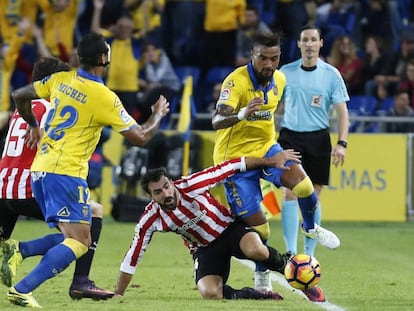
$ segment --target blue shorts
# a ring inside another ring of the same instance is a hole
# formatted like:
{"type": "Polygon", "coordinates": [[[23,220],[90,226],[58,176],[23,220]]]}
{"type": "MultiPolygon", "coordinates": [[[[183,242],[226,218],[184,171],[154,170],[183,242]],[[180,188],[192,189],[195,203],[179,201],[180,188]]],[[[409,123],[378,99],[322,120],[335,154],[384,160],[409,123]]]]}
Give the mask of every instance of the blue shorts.
{"type": "Polygon", "coordinates": [[[32,172],[31,177],[33,194],[42,211],[46,221],[51,228],[57,226],[59,222],[74,223],[79,223],[90,224],[92,218],[90,200],[90,192],[86,180],[79,178],[57,174],[41,172],[32,172]]]}
{"type": "MultiPolygon", "coordinates": [[[[268,168],[249,170],[245,172],[239,173],[230,178],[224,183],[227,201],[232,211],[233,215],[238,216],[242,218],[246,218],[260,211],[261,209],[260,203],[262,200],[262,195],[260,185],[260,179],[264,179],[273,183],[278,189],[281,185],[280,177],[284,171],[280,169],[268,167],[268,168]]],[[[270,157],[278,153],[283,151],[282,147],[278,144],[274,144],[263,157],[270,157]]],[[[286,165],[290,165],[294,163],[293,161],[288,161],[286,165]]]]}

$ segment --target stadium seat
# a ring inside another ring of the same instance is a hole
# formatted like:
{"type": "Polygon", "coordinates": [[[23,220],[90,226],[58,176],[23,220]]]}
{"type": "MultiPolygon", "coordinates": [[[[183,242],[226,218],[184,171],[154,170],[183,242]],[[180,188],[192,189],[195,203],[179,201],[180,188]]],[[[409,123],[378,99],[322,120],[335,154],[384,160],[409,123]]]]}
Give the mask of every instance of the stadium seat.
{"type": "Polygon", "coordinates": [[[193,78],[193,85],[195,89],[198,85],[200,76],[200,71],[199,67],[195,66],[176,66],[178,67],[174,67],[174,70],[183,85],[186,77],[191,75],[193,78]]]}
{"type": "Polygon", "coordinates": [[[259,16],[263,13],[264,9],[265,1],[267,0],[249,0],[248,3],[249,4],[254,6],[257,10],[259,16]]]}
{"type": "Polygon", "coordinates": [[[373,96],[362,95],[358,95],[356,96],[352,96],[349,101],[347,107],[348,105],[348,110],[355,111],[356,111],[361,115],[373,115],[377,107],[377,99],[373,96]]]}
{"type": "Polygon", "coordinates": [[[196,95],[197,110],[202,113],[206,112],[206,108],[210,103],[212,91],[215,84],[223,82],[227,75],[234,70],[234,67],[228,67],[224,66],[224,67],[219,66],[217,67],[213,67],[208,69],[201,81],[198,88],[195,97],[196,95]]]}
{"type": "Polygon", "coordinates": [[[394,104],[394,100],[392,96],[388,97],[387,97],[381,102],[380,103],[377,109],[377,115],[385,115],[387,111],[391,109],[392,108],[394,104]]]}
{"type": "Polygon", "coordinates": [[[261,12],[259,13],[260,19],[270,27],[274,25],[276,18],[276,1],[272,0],[260,0],[263,4],[263,8],[261,12]]]}
{"type": "Polygon", "coordinates": [[[207,71],[206,78],[206,82],[210,84],[214,84],[218,82],[222,82],[228,74],[234,70],[234,67],[212,67],[207,71]]]}
{"type": "MultiPolygon", "coordinates": [[[[373,96],[357,95],[359,96],[352,96],[347,104],[350,117],[355,116],[373,116],[376,114],[377,104],[377,99],[373,96]]],[[[365,122],[355,121],[350,122],[349,132],[374,132],[376,127],[372,127],[372,131],[370,129],[373,124],[366,124],[365,122]]]]}
{"type": "Polygon", "coordinates": [[[339,36],[347,34],[353,36],[355,26],[356,18],[355,13],[351,12],[347,12],[333,13],[331,12],[326,20],[322,22],[321,16],[317,15],[316,26],[322,30],[324,40],[324,44],[321,50],[321,54],[326,57],[330,52],[335,39],[339,36]]]}

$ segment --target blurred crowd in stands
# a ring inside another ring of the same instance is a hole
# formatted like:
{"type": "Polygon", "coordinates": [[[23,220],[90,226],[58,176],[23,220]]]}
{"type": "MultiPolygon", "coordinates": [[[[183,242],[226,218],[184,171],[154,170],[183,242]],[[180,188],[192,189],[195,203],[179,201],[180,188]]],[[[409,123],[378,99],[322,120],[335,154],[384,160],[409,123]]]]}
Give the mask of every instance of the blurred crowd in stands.
{"type": "MultiPolygon", "coordinates": [[[[220,92],[220,81],[237,66],[246,64],[249,60],[252,38],[257,31],[277,31],[283,35],[280,66],[299,57],[296,40],[301,27],[307,24],[316,24],[322,31],[324,43],[320,56],[338,69],[345,79],[351,98],[350,108],[356,107],[356,114],[402,116],[412,117],[414,106],[414,22],[413,3],[408,0],[335,0],[331,1],[283,0],[59,0],[0,0],[0,82],[0,126],[4,128],[13,105],[10,96],[10,91],[30,82],[33,64],[39,57],[56,56],[77,68],[76,46],[82,36],[91,31],[103,33],[111,47],[111,63],[105,83],[119,96],[130,113],[139,121],[145,121],[150,112],[150,106],[160,94],[164,94],[171,103],[178,103],[185,76],[189,74],[193,76],[194,107],[198,113],[210,113],[214,108],[214,103],[220,92]]],[[[414,127],[409,125],[386,128],[391,132],[412,131],[414,127]]],[[[210,129],[209,122],[195,122],[195,128],[210,129]]]]}

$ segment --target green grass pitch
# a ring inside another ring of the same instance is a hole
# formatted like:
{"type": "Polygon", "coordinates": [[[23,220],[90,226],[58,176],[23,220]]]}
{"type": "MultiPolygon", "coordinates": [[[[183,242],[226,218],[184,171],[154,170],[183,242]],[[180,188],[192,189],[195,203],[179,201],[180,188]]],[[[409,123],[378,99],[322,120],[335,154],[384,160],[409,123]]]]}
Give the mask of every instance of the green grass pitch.
{"type": "MultiPolygon", "coordinates": [[[[79,300],[71,300],[68,291],[72,276],[74,264],[58,276],[46,282],[32,293],[45,310],[73,311],[96,310],[102,311],[109,310],[169,311],[204,310],[344,310],[414,310],[414,223],[383,223],[327,222],[323,225],[335,232],[341,239],[341,247],[333,252],[318,246],[315,257],[319,260],[322,270],[321,286],[325,291],[329,303],[315,304],[308,301],[291,289],[273,282],[274,290],[282,293],[285,299],[281,301],[250,301],[246,300],[230,301],[209,301],[203,300],[196,289],[193,279],[192,259],[179,237],[172,233],[156,233],[132,282],[124,297],[105,301],[79,300]]],[[[90,277],[101,287],[113,289],[116,283],[120,262],[131,241],[135,224],[114,222],[109,216],[104,221],[104,225],[90,277]]],[[[52,232],[43,222],[33,221],[19,221],[14,234],[15,239],[28,239],[52,232]]],[[[253,285],[253,273],[251,268],[240,262],[234,260],[229,284],[237,288],[253,285]]],[[[270,244],[284,251],[279,221],[272,221],[270,244]]],[[[0,310],[21,310],[21,307],[11,305],[6,298],[7,288],[0,284],[0,310]]],[[[18,279],[25,275],[39,261],[38,257],[25,260],[18,269],[18,279]]]]}

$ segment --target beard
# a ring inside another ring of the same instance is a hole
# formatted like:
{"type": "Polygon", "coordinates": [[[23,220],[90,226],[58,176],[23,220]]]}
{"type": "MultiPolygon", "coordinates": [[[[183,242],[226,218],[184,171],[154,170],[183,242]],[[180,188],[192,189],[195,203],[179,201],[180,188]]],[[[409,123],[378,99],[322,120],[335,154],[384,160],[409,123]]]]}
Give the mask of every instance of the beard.
{"type": "Polygon", "coordinates": [[[163,202],[161,203],[160,204],[163,209],[174,210],[177,206],[177,200],[176,196],[173,196],[165,198],[163,202]]]}
{"type": "Polygon", "coordinates": [[[267,69],[263,69],[260,73],[256,74],[257,79],[260,85],[265,85],[271,81],[273,77],[274,71],[275,70],[267,69]]]}

